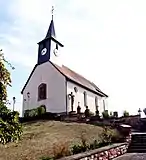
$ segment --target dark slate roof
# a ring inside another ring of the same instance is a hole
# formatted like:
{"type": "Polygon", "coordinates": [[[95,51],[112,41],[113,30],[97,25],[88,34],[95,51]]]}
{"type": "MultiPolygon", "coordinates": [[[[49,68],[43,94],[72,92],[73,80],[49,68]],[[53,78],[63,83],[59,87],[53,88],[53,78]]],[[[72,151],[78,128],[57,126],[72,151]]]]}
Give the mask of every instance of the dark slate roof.
{"type": "Polygon", "coordinates": [[[54,23],[53,18],[50,23],[48,31],[45,38],[41,41],[38,43],[38,44],[42,42],[43,41],[45,41],[49,39],[53,40],[53,41],[62,47],[64,47],[64,45],[58,41],[57,42],[55,31],[54,23]]]}
{"type": "Polygon", "coordinates": [[[92,82],[88,80],[79,74],[77,73],[65,66],[64,65],[61,67],[51,62],[67,79],[72,81],[72,82],[76,83],[81,86],[95,93],[101,95],[99,96],[108,97],[105,93],[104,93],[92,82]]]}
{"type": "MultiPolygon", "coordinates": [[[[77,73],[65,66],[64,65],[61,67],[51,62],[50,62],[59,72],[67,78],[67,80],[71,81],[71,82],[75,83],[80,86],[90,91],[103,97],[109,97],[104,93],[92,82],[91,82],[79,74],[77,73]]],[[[32,71],[28,79],[21,92],[22,95],[23,93],[23,92],[31,77],[33,73],[38,65],[35,65],[35,66],[32,71]]]]}
{"type": "Polygon", "coordinates": [[[53,37],[54,38],[56,38],[55,29],[53,19],[52,19],[47,33],[45,39],[53,37]]]}

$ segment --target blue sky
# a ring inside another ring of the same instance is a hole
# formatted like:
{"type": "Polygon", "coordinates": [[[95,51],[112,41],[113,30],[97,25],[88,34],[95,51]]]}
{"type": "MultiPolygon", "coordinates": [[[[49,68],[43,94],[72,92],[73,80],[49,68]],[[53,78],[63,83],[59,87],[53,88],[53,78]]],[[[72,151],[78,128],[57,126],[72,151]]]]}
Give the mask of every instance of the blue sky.
{"type": "Polygon", "coordinates": [[[9,98],[11,102],[13,96],[16,96],[16,108],[20,111],[22,99],[20,92],[37,60],[37,51],[38,49],[37,42],[43,39],[48,29],[51,18],[51,6],[54,5],[54,19],[56,32],[58,40],[64,44],[64,47],[62,51],[64,64],[81,74],[90,80],[95,82],[103,91],[109,95],[107,107],[113,111],[117,110],[121,113],[126,109],[132,114],[136,114],[139,107],[142,109],[146,107],[146,76],[145,72],[146,68],[146,46],[145,48],[146,40],[146,2],[143,0],[139,1],[135,0],[101,0],[103,1],[95,0],[44,0],[0,0],[0,25],[0,46],[3,50],[7,59],[14,65],[16,69],[12,71],[10,70],[12,74],[13,87],[9,89],[9,98]]]}

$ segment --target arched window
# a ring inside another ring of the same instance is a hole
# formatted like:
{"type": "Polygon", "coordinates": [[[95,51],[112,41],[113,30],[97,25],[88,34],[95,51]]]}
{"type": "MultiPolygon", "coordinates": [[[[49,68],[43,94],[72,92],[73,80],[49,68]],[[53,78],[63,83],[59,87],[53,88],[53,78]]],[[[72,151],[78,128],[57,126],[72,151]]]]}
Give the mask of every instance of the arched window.
{"type": "Polygon", "coordinates": [[[95,103],[96,111],[98,110],[98,99],[96,95],[95,99],[95,103]]]}
{"type": "Polygon", "coordinates": [[[87,106],[87,94],[85,90],[84,93],[84,106],[87,106]]]}
{"type": "Polygon", "coordinates": [[[95,105],[97,108],[98,104],[98,99],[96,95],[95,100],[95,105]]]}
{"type": "Polygon", "coordinates": [[[46,87],[48,86],[44,83],[43,83],[39,85],[38,90],[38,100],[42,100],[46,99],[47,91],[46,87]]]}

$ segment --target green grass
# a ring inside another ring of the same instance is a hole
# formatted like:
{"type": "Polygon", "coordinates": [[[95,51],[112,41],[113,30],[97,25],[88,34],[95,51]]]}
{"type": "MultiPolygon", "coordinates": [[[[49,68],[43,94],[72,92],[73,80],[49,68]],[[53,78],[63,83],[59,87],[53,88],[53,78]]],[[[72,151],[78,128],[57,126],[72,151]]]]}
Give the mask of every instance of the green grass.
{"type": "Polygon", "coordinates": [[[51,156],[53,152],[53,144],[55,143],[59,143],[66,142],[70,146],[75,143],[80,142],[80,138],[83,131],[84,132],[89,142],[93,141],[93,139],[99,139],[98,135],[102,132],[102,127],[95,126],[87,124],[72,123],[68,123],[53,121],[41,121],[36,123],[28,124],[24,124],[24,133],[21,140],[16,144],[17,143],[12,143],[5,146],[0,145],[0,160],[36,160],[41,158],[39,157],[44,157],[51,156]]]}

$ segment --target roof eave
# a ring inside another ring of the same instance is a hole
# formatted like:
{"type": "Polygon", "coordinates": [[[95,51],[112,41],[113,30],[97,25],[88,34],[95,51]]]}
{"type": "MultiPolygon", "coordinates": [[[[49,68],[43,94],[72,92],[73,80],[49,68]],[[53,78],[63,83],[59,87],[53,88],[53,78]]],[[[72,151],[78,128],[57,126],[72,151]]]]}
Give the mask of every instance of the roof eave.
{"type": "Polygon", "coordinates": [[[97,92],[79,83],[71,79],[65,75],[64,75],[68,81],[70,81],[82,87],[82,88],[86,88],[85,89],[98,95],[104,97],[109,97],[107,95],[102,92],[102,93],[97,92]]]}
{"type": "Polygon", "coordinates": [[[39,44],[44,41],[50,39],[51,39],[56,43],[62,47],[64,47],[64,45],[58,41],[53,37],[48,37],[37,43],[38,44],[39,44]]]}
{"type": "Polygon", "coordinates": [[[23,93],[23,92],[29,81],[32,75],[36,68],[38,64],[36,64],[33,69],[28,78],[21,92],[22,95],[23,93]]]}
{"type": "MultiPolygon", "coordinates": [[[[97,92],[79,83],[71,79],[64,74],[50,61],[49,62],[66,78],[66,80],[68,80],[82,87],[83,88],[84,88],[94,93],[103,97],[107,97],[109,96],[104,93],[100,91],[97,91],[97,92]]],[[[33,73],[38,65],[39,64],[36,64],[33,69],[30,75],[29,76],[29,77],[24,86],[21,92],[22,95],[23,93],[23,92],[31,77],[33,73]]]]}

